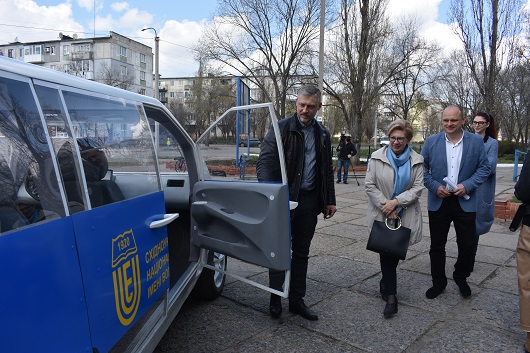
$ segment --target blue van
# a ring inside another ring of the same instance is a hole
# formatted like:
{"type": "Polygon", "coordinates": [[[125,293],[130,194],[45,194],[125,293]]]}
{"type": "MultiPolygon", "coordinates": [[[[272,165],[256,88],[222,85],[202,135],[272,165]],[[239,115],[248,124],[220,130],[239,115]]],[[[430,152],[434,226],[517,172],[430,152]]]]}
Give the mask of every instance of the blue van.
{"type": "MultiPolygon", "coordinates": [[[[155,99],[4,57],[0,58],[0,352],[152,352],[192,290],[201,297],[216,298],[223,288],[229,256],[260,266],[289,272],[290,260],[289,200],[284,165],[282,164],[283,183],[258,183],[255,179],[241,180],[229,171],[237,167],[239,147],[228,138],[233,124],[264,129],[271,125],[278,128],[271,104],[230,108],[194,142],[165,106],[155,99]],[[244,122],[238,120],[242,110],[245,116],[244,122]],[[172,142],[169,150],[166,145],[168,139],[172,142]],[[225,145],[212,143],[225,140],[225,145]]],[[[287,285],[284,292],[262,288],[286,297],[287,285]]]]}

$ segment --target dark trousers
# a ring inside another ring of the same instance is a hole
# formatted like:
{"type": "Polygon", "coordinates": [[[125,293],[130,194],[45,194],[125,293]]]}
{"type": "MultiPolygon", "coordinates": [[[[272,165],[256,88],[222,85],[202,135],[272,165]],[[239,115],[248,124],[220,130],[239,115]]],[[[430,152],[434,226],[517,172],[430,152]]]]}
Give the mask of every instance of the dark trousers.
{"type": "Polygon", "coordinates": [[[438,211],[429,211],[429,225],[431,240],[430,252],[429,252],[431,263],[431,273],[433,285],[445,287],[447,284],[447,278],[445,273],[446,255],[446,246],[448,234],[451,222],[453,222],[455,228],[458,251],[458,257],[454,267],[453,277],[455,281],[463,281],[470,275],[470,271],[473,249],[473,244],[476,231],[475,222],[476,212],[464,212],[460,206],[457,197],[452,196],[444,199],[440,208],[438,211]]]}
{"type": "MultiPolygon", "coordinates": [[[[293,303],[302,301],[306,292],[306,282],[310,244],[314,234],[317,222],[317,217],[319,213],[317,192],[315,190],[310,192],[304,191],[300,191],[298,202],[298,206],[294,211],[294,217],[291,221],[291,275],[289,295],[289,302],[293,303]]],[[[269,279],[271,288],[281,290],[286,274],[282,271],[269,270],[269,279]]]]}
{"type": "Polygon", "coordinates": [[[380,262],[382,274],[382,282],[384,286],[385,290],[384,294],[391,295],[396,295],[397,291],[397,268],[399,260],[397,257],[380,254],[380,262]]]}

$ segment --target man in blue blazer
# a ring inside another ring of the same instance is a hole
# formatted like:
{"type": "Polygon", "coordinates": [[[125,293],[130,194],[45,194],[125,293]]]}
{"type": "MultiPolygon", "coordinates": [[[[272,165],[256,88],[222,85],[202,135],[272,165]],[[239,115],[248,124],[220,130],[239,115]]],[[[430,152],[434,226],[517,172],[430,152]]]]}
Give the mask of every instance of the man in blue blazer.
{"type": "Polygon", "coordinates": [[[447,278],[445,273],[446,253],[445,249],[451,221],[455,227],[458,249],[458,257],[454,267],[453,278],[463,296],[468,298],[471,294],[471,290],[466,281],[470,274],[477,207],[477,201],[474,190],[487,179],[490,169],[488,163],[483,141],[479,136],[463,130],[465,119],[459,107],[452,105],[444,109],[442,116],[442,124],[445,131],[427,138],[421,153],[424,158],[424,184],[428,190],[428,204],[429,226],[431,241],[430,251],[431,271],[433,286],[426,291],[426,298],[433,299],[443,292],[447,284],[447,278]]]}

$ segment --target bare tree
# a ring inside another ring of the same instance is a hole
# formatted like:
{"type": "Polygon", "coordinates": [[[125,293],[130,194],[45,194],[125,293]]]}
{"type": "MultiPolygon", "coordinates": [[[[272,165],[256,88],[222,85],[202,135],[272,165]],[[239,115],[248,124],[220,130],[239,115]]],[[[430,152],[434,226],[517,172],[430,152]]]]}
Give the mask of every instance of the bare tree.
{"type": "Polygon", "coordinates": [[[332,31],[335,41],[330,44],[326,54],[327,69],[324,82],[326,92],[334,98],[335,103],[342,111],[348,130],[357,144],[361,142],[363,134],[363,120],[375,115],[373,109],[378,99],[383,82],[380,80],[381,66],[380,60],[386,38],[390,35],[390,27],[385,17],[386,1],[376,0],[342,0],[340,4],[340,17],[337,24],[332,31]]]}
{"type": "Polygon", "coordinates": [[[394,32],[392,50],[392,56],[396,58],[404,58],[401,67],[394,75],[386,86],[385,93],[390,95],[391,99],[386,100],[385,108],[395,117],[413,121],[419,119],[424,107],[424,96],[428,94],[428,88],[440,78],[439,61],[439,57],[441,49],[437,44],[429,42],[419,36],[418,30],[419,26],[416,19],[411,18],[399,20],[394,32]]]}
{"type": "Polygon", "coordinates": [[[219,75],[219,72],[214,72],[213,68],[204,66],[201,62],[197,78],[194,81],[191,95],[186,100],[186,104],[192,116],[195,123],[195,132],[197,137],[201,135],[204,130],[221,114],[229,108],[235,105],[235,98],[234,93],[235,89],[232,78],[227,78],[219,75]],[[206,74],[204,73],[210,71],[206,74]]]}
{"type": "Polygon", "coordinates": [[[522,0],[451,0],[450,19],[456,24],[455,32],[463,43],[468,67],[482,98],[481,108],[495,115],[499,111],[496,98],[497,92],[497,83],[502,67],[510,64],[513,53],[513,42],[522,27],[522,0]]]}
{"type": "Polygon", "coordinates": [[[510,119],[501,119],[499,124],[503,134],[503,139],[510,141],[518,141],[527,146],[529,141],[530,115],[530,87],[527,85],[530,80],[530,66],[527,59],[521,56],[518,61],[517,65],[513,65],[510,70],[505,70],[500,77],[499,81],[504,89],[503,93],[506,97],[504,106],[500,107],[502,109],[500,113],[505,116],[510,116],[510,119]]]}
{"type": "MultiPolygon", "coordinates": [[[[326,92],[331,95],[342,110],[347,127],[357,143],[361,141],[364,134],[369,140],[373,135],[375,122],[379,117],[378,107],[382,100],[382,94],[389,85],[400,77],[405,80],[407,89],[412,78],[415,82],[414,94],[403,94],[407,99],[414,98],[418,101],[422,100],[418,93],[420,80],[428,84],[427,68],[433,64],[437,48],[419,39],[414,25],[414,21],[410,21],[406,33],[400,36],[402,30],[393,28],[385,15],[387,0],[341,0],[340,18],[334,30],[335,41],[327,52],[328,69],[326,73],[325,86],[326,92]],[[431,55],[425,52],[429,49],[435,50],[431,55]]],[[[403,110],[410,111],[414,105],[413,100],[402,103],[403,110]]]]}
{"type": "Polygon", "coordinates": [[[247,78],[263,92],[267,100],[274,103],[276,112],[280,117],[286,114],[286,101],[292,86],[300,82],[293,82],[292,77],[303,75],[304,62],[310,60],[312,53],[310,44],[318,37],[320,0],[220,0],[220,13],[206,30],[199,49],[206,57],[224,64],[247,78]]]}
{"type": "Polygon", "coordinates": [[[110,86],[117,87],[127,90],[131,90],[134,84],[134,73],[129,72],[130,70],[127,72],[122,72],[116,68],[111,68],[106,62],[102,62],[99,66],[99,69],[96,77],[96,81],[101,82],[110,86]]]}

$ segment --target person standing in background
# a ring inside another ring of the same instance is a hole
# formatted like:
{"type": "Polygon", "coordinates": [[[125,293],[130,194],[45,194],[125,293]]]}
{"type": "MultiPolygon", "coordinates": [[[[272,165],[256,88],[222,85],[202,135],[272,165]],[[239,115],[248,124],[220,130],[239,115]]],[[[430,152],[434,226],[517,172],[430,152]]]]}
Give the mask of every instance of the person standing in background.
{"type": "Polygon", "coordinates": [[[348,184],[347,180],[348,178],[348,171],[350,164],[350,158],[356,155],[357,152],[355,146],[351,141],[351,137],[346,135],[344,144],[340,144],[337,148],[338,153],[337,166],[337,183],[340,183],[342,179],[344,184],[348,184]],[[343,177],[341,178],[341,169],[344,169],[343,177]]]}
{"type": "Polygon", "coordinates": [[[475,220],[477,209],[477,199],[475,191],[488,177],[490,169],[487,160],[483,141],[479,136],[463,130],[465,119],[459,106],[451,105],[444,109],[441,122],[445,131],[428,137],[421,152],[424,159],[424,184],[428,190],[428,203],[429,227],[431,239],[430,252],[432,286],[426,292],[426,297],[433,300],[444,291],[447,285],[447,277],[445,272],[446,258],[446,244],[451,223],[454,224],[458,249],[458,257],[454,267],[453,278],[463,297],[471,297],[471,289],[467,283],[467,278],[470,274],[473,245],[476,232],[475,220]]]}
{"type": "Polygon", "coordinates": [[[480,235],[489,232],[494,220],[496,176],[496,171],[498,156],[498,147],[497,134],[493,117],[485,112],[478,112],[473,119],[473,127],[476,134],[480,135],[483,139],[487,157],[487,162],[490,167],[490,172],[488,177],[484,183],[479,186],[476,192],[477,198],[476,233],[473,246],[473,254],[471,264],[471,271],[474,270],[475,259],[480,235]]]}
{"type": "MultiPolygon", "coordinates": [[[[330,132],[314,118],[322,106],[321,93],[317,87],[310,85],[301,88],[298,92],[296,103],[296,113],[278,122],[282,141],[276,141],[274,130],[270,128],[263,142],[257,164],[257,177],[260,182],[276,182],[282,180],[277,144],[282,142],[283,146],[290,196],[290,200],[298,202],[298,206],[291,213],[291,275],[289,297],[289,311],[308,320],[318,320],[317,314],[305,305],[304,299],[306,292],[306,282],[310,245],[316,228],[318,215],[323,213],[326,220],[330,218],[336,213],[335,189],[332,160],[332,150],[330,132]]],[[[271,293],[269,309],[272,318],[279,318],[282,313],[281,297],[271,293]]],[[[285,276],[285,272],[269,270],[270,287],[281,291],[285,276]]]]}

